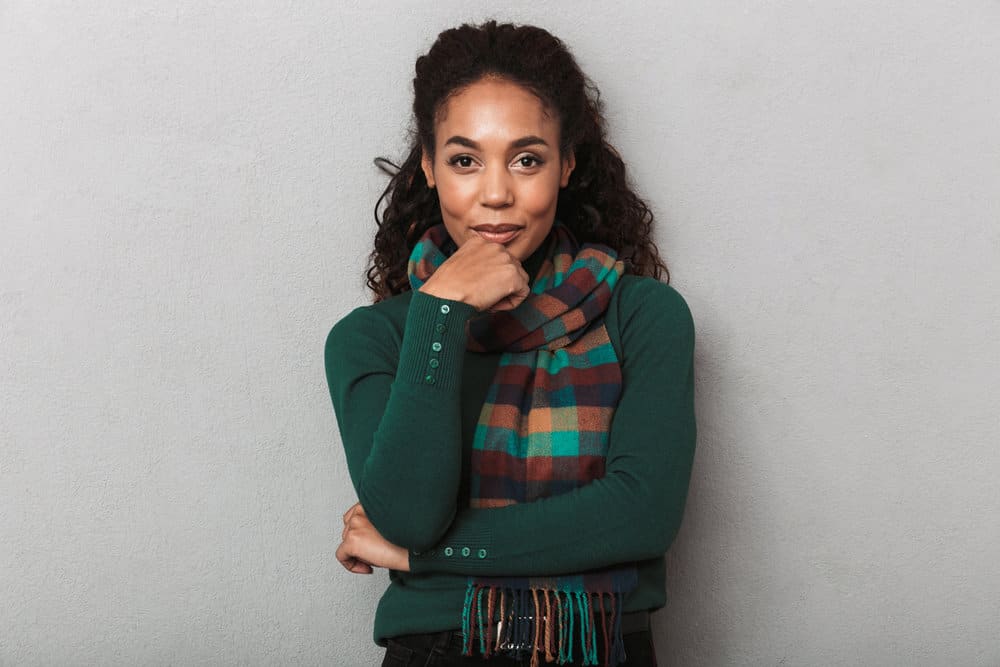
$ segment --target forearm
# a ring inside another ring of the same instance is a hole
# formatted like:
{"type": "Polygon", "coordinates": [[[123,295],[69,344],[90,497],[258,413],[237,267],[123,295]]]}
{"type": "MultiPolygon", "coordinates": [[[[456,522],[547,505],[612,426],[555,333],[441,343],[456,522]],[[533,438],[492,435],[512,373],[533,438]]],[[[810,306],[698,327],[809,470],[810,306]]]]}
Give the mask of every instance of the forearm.
{"type": "Polygon", "coordinates": [[[465,322],[474,309],[466,305],[414,292],[398,352],[378,337],[387,335],[382,329],[353,324],[332,331],[326,345],[327,374],[350,472],[359,500],[378,531],[390,542],[408,548],[425,548],[437,541],[454,517],[461,466],[460,392],[462,365],[466,345],[465,322]]]}
{"type": "Polygon", "coordinates": [[[669,430],[643,434],[652,446],[613,461],[604,477],[568,493],[502,508],[462,509],[439,543],[430,551],[410,554],[410,567],[413,572],[436,571],[456,573],[522,576],[574,572],[661,556],[666,551],[679,528],[685,504],[696,436],[693,409],[686,405],[685,413],[670,420],[657,420],[654,426],[669,426],[669,430]]]}
{"type": "Polygon", "coordinates": [[[666,286],[651,281],[635,285],[621,301],[622,392],[611,424],[604,476],[568,493],[504,507],[460,510],[452,526],[432,551],[410,555],[411,570],[522,576],[573,572],[659,556],[667,549],[680,525],[689,482],[696,439],[693,354],[694,328],[689,310],[680,295],[666,286]]]}

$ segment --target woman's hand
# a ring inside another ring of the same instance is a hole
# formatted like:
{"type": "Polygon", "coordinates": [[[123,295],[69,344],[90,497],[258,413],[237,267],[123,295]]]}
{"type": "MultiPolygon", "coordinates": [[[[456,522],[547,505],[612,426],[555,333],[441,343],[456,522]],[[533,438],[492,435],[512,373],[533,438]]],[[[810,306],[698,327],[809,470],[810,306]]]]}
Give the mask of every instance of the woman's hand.
{"type": "Polygon", "coordinates": [[[519,261],[509,253],[506,247],[500,244],[487,241],[475,234],[464,243],[443,263],[434,272],[420,288],[422,292],[441,298],[465,302],[480,311],[485,310],[496,311],[514,309],[530,294],[529,277],[519,261]]]}
{"type": "Polygon", "coordinates": [[[344,526],[342,534],[342,541],[336,552],[336,557],[347,570],[354,573],[371,574],[374,567],[383,567],[400,571],[409,571],[409,554],[407,549],[394,545],[383,538],[370,522],[360,503],[355,503],[343,516],[344,526]]]}

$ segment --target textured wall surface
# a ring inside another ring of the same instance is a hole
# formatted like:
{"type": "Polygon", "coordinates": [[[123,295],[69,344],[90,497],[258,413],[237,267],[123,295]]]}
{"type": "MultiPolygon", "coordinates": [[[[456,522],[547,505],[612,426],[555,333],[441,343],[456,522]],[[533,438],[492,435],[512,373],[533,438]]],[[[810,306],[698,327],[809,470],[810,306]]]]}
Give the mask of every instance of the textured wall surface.
{"type": "Polygon", "coordinates": [[[695,319],[699,446],[685,524],[668,557],[670,604],[653,618],[664,665],[1000,665],[1000,483],[1000,279],[1000,55],[998,2],[630,2],[625,9],[597,2],[427,3],[202,1],[77,3],[0,1],[0,665],[371,665],[380,658],[370,636],[374,608],[387,577],[348,575],[334,560],[342,513],[354,500],[325,383],[321,350],[331,324],[367,298],[360,275],[373,233],[372,207],[385,182],[370,160],[377,155],[399,158],[405,142],[413,61],[446,26],[492,16],[543,25],[565,39],[604,94],[613,140],[659,219],[657,239],[695,319]]]}

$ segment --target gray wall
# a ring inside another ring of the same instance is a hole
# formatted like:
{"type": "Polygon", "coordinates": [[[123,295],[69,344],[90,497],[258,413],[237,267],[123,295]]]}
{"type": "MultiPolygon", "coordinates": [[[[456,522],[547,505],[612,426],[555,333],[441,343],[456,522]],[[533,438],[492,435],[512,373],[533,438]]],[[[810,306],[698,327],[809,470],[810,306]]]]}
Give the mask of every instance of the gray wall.
{"type": "MultiPolygon", "coordinates": [[[[413,60],[444,27],[487,17],[490,4],[451,0],[394,5],[202,1],[87,3],[0,1],[0,665],[365,665],[379,659],[371,637],[373,609],[387,577],[348,575],[334,559],[342,512],[354,501],[323,374],[322,345],[330,325],[367,297],[359,277],[374,229],[370,211],[385,181],[370,163],[377,154],[398,157],[404,144],[413,60]]],[[[1000,665],[1000,483],[1000,306],[997,263],[1000,259],[1000,3],[991,2],[711,2],[507,3],[493,15],[546,26],[568,42],[604,93],[613,136],[659,220],[657,239],[696,320],[699,446],[685,524],[668,558],[670,604],[655,617],[658,650],[664,665],[1000,665]]]]}

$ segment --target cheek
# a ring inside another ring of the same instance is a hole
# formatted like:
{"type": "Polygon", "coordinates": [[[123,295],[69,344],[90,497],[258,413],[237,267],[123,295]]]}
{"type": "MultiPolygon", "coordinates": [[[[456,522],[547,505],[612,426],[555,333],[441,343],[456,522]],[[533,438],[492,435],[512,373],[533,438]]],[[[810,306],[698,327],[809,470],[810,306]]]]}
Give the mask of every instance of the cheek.
{"type": "Polygon", "coordinates": [[[532,183],[530,188],[525,191],[523,201],[526,208],[533,212],[540,214],[547,213],[556,206],[558,200],[559,188],[558,172],[553,178],[540,179],[532,183]]]}
{"type": "Polygon", "coordinates": [[[442,179],[438,184],[438,199],[443,213],[454,216],[461,215],[474,205],[476,196],[475,189],[467,182],[457,181],[449,179],[442,179]]]}

